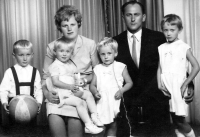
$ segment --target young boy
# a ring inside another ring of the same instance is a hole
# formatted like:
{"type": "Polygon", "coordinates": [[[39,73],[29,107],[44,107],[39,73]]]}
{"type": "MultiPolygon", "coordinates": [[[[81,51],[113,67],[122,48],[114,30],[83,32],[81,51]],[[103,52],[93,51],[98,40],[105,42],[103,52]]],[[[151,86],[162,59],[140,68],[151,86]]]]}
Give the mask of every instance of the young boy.
{"type": "Polygon", "coordinates": [[[15,58],[17,62],[17,64],[10,68],[6,70],[1,84],[0,87],[0,92],[1,100],[3,107],[8,114],[9,114],[9,108],[8,110],[9,105],[8,105],[10,100],[17,95],[22,94],[30,95],[34,97],[37,101],[38,105],[38,113],[40,112],[43,96],[41,85],[41,80],[40,75],[38,70],[30,65],[29,64],[31,60],[33,57],[33,50],[32,45],[29,41],[25,40],[20,40],[16,42],[15,42],[13,46],[13,54],[12,54],[15,58]]]}

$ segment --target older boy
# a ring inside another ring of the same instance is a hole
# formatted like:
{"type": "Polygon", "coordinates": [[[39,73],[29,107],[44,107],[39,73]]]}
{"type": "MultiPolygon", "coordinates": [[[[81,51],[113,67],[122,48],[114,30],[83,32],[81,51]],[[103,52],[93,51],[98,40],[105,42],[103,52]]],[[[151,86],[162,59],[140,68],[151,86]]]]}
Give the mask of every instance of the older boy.
{"type": "Polygon", "coordinates": [[[15,42],[13,46],[13,55],[15,58],[17,62],[17,64],[6,70],[1,84],[0,86],[0,90],[1,100],[3,107],[8,114],[9,112],[8,107],[9,107],[8,103],[11,99],[17,95],[22,94],[24,94],[34,96],[37,101],[38,105],[38,113],[40,112],[43,96],[41,85],[41,80],[40,75],[38,70],[30,65],[29,64],[31,60],[33,57],[33,50],[32,45],[29,41],[25,40],[20,40],[16,42],[15,42]]]}

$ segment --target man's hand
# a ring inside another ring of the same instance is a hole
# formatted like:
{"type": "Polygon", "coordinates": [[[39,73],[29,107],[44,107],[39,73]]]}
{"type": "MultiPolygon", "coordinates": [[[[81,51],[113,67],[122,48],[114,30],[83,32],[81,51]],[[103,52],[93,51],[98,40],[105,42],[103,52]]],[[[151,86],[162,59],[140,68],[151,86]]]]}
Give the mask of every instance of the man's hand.
{"type": "Polygon", "coordinates": [[[9,110],[8,107],[9,107],[8,103],[4,103],[3,106],[3,107],[7,114],[9,114],[9,110]]]}
{"type": "Polygon", "coordinates": [[[186,97],[184,97],[186,103],[188,104],[192,102],[193,101],[194,93],[194,87],[189,85],[188,86],[188,91],[186,92],[188,92],[186,97]]]}

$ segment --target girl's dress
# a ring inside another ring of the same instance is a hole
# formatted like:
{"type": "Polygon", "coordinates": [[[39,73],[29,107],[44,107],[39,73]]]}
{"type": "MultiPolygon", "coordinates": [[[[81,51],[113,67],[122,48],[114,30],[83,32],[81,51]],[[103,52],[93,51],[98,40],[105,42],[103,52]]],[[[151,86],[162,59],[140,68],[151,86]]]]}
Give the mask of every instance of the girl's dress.
{"type": "MultiPolygon", "coordinates": [[[[55,60],[49,67],[49,72],[51,76],[59,76],[59,80],[65,83],[69,84],[73,84],[75,83],[74,78],[74,74],[76,71],[76,67],[74,63],[70,60],[65,64],[61,62],[57,59],[55,59],[55,60]]],[[[58,88],[53,86],[51,79],[51,77],[49,77],[46,79],[46,83],[48,90],[57,92],[60,99],[60,100],[71,96],[74,96],[73,92],[71,90],[63,89],[58,88]]],[[[65,116],[68,115],[69,112],[67,110],[56,107],[54,106],[58,106],[58,104],[54,104],[47,101],[49,105],[48,104],[47,115],[52,114],[57,114],[65,116]]],[[[65,108],[65,105],[61,107],[64,108],[65,108]]]]}
{"type": "Polygon", "coordinates": [[[108,66],[105,66],[102,64],[97,65],[94,69],[94,73],[96,74],[97,80],[97,89],[100,94],[101,94],[101,98],[97,103],[97,112],[102,123],[104,124],[108,124],[112,123],[119,112],[120,100],[116,100],[114,96],[119,89],[119,87],[122,88],[124,80],[122,74],[123,71],[126,66],[126,65],[120,62],[113,61],[115,62],[108,66]]]}
{"type": "MultiPolygon", "coordinates": [[[[182,98],[181,91],[180,89],[182,85],[186,79],[186,74],[188,66],[188,61],[186,57],[187,50],[190,49],[190,46],[185,43],[181,40],[178,40],[172,43],[165,43],[158,47],[160,59],[161,71],[161,82],[165,85],[167,89],[170,93],[171,94],[171,98],[169,102],[170,106],[170,112],[174,112],[176,115],[181,116],[186,116],[188,115],[187,110],[187,105],[185,102],[184,98],[182,98]]],[[[184,92],[187,93],[187,92],[188,91],[184,92]]]]}

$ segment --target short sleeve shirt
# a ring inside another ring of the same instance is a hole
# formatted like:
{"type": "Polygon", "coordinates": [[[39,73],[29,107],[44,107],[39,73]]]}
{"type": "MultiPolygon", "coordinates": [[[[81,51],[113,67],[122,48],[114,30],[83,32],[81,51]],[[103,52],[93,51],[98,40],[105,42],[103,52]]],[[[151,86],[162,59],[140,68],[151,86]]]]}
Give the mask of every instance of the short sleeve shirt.
{"type": "MultiPolygon", "coordinates": [[[[83,36],[79,35],[75,44],[74,53],[71,59],[77,66],[77,71],[83,74],[91,74],[92,72],[93,67],[99,63],[98,57],[97,54],[96,45],[94,41],[83,36]]],[[[56,41],[54,41],[47,45],[47,51],[46,56],[47,56],[52,59],[55,60],[55,54],[53,49],[54,47],[54,42],[56,41]]]]}

